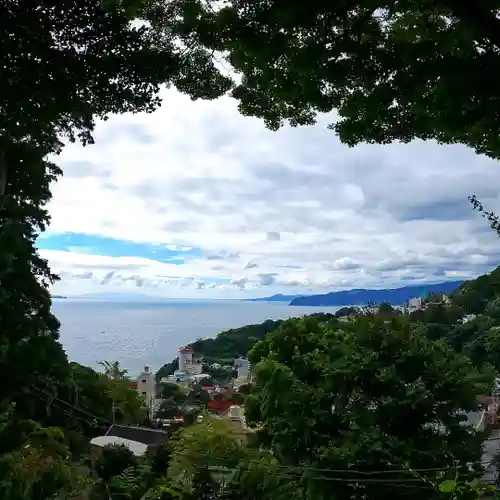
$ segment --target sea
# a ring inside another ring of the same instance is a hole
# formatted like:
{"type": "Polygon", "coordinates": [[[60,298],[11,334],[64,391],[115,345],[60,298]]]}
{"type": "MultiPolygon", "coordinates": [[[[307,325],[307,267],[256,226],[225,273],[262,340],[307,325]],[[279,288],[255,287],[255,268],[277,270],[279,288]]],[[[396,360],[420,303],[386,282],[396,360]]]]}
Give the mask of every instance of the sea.
{"type": "Polygon", "coordinates": [[[137,376],[147,364],[155,372],[163,365],[176,357],[178,348],[200,338],[212,338],[222,331],[247,325],[260,323],[268,319],[285,319],[318,312],[335,312],[339,307],[298,307],[290,306],[286,303],[270,302],[255,302],[232,300],[194,300],[130,301],[86,298],[78,299],[53,299],[53,311],[61,323],[60,340],[70,360],[98,369],[98,361],[119,361],[122,366],[127,369],[130,376],[137,376]]]}

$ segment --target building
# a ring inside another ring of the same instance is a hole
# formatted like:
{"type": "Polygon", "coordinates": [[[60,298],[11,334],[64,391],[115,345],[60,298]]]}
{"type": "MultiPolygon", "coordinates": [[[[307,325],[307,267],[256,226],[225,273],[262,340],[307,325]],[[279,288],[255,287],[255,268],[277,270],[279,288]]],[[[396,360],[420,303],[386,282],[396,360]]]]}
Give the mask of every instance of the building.
{"type": "Polygon", "coordinates": [[[179,373],[184,373],[187,378],[191,377],[195,375],[200,375],[202,372],[202,366],[201,359],[195,354],[193,349],[189,347],[182,347],[179,351],[179,373]]]}
{"type": "Polygon", "coordinates": [[[417,297],[410,299],[408,302],[408,310],[411,312],[422,309],[424,301],[421,297],[417,297]]]}
{"type": "Polygon", "coordinates": [[[255,432],[255,429],[248,427],[246,421],[245,415],[244,406],[240,405],[236,405],[232,404],[219,417],[230,422],[236,436],[241,442],[245,442],[249,433],[255,432]]]}
{"type": "Polygon", "coordinates": [[[139,393],[144,399],[147,407],[150,411],[150,416],[153,417],[152,413],[154,412],[154,404],[156,397],[156,384],[155,377],[149,366],[146,365],[143,371],[137,379],[137,385],[136,389],[139,393]]]}
{"type": "Polygon", "coordinates": [[[248,359],[240,357],[234,360],[234,367],[237,371],[237,377],[245,377],[249,375],[250,371],[250,364],[248,359]]]}
{"type": "Polygon", "coordinates": [[[168,433],[164,430],[147,428],[147,427],[117,425],[116,424],[110,427],[104,436],[100,436],[93,438],[90,442],[93,462],[99,458],[103,447],[108,446],[125,446],[137,456],[143,456],[147,454],[154,453],[157,449],[166,444],[168,437],[168,433]]]}

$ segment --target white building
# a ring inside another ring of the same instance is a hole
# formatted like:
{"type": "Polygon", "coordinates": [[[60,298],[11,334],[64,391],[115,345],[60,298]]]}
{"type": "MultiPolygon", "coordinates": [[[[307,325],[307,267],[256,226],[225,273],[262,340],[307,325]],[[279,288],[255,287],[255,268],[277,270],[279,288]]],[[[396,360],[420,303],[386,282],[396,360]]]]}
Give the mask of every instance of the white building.
{"type": "Polygon", "coordinates": [[[423,304],[423,299],[420,297],[415,297],[417,298],[413,298],[408,301],[408,308],[410,312],[418,310],[422,308],[423,304]]]}
{"type": "Polygon", "coordinates": [[[155,411],[154,410],[154,402],[156,398],[156,386],[155,377],[149,366],[146,365],[143,372],[139,376],[137,379],[137,390],[144,398],[146,405],[151,412],[155,411]]]}
{"type": "Polygon", "coordinates": [[[183,373],[189,378],[195,375],[200,375],[202,372],[202,365],[201,361],[195,354],[192,348],[184,347],[179,350],[179,368],[178,372],[183,373]]]}
{"type": "Polygon", "coordinates": [[[237,372],[237,378],[241,378],[248,377],[250,372],[250,365],[248,359],[240,357],[234,360],[234,367],[236,368],[237,372]]]}

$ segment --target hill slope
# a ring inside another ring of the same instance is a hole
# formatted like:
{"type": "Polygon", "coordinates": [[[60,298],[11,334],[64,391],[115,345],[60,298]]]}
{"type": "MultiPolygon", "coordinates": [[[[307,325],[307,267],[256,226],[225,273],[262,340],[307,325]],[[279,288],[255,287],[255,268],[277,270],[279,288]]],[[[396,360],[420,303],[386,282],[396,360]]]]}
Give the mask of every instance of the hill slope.
{"type": "Polygon", "coordinates": [[[244,301],[251,302],[290,302],[296,298],[304,296],[302,295],[289,295],[277,294],[272,296],[259,298],[244,299],[244,301]]]}
{"type": "Polygon", "coordinates": [[[387,302],[393,305],[402,305],[412,298],[416,297],[420,297],[428,293],[436,293],[449,294],[458,288],[464,281],[452,281],[435,284],[425,285],[415,285],[392,289],[381,289],[377,290],[361,289],[357,289],[345,291],[331,292],[326,294],[298,297],[291,301],[290,305],[295,306],[359,306],[366,305],[371,302],[378,304],[383,302],[387,302]]]}

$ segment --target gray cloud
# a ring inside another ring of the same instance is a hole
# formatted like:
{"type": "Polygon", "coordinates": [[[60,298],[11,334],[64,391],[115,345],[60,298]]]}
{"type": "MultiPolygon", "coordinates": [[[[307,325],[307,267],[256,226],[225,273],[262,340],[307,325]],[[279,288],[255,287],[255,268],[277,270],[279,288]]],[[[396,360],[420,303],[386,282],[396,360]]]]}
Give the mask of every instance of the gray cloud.
{"type": "Polygon", "coordinates": [[[243,289],[246,284],[248,283],[248,279],[246,277],[242,277],[242,278],[232,280],[231,283],[232,284],[241,289],[243,289]]]}
{"type": "Polygon", "coordinates": [[[92,279],[93,277],[93,272],[89,271],[81,273],[75,273],[71,276],[77,279],[92,279]]]}
{"type": "Polygon", "coordinates": [[[279,274],[275,273],[266,273],[264,274],[258,274],[261,286],[268,286],[273,285],[276,281],[276,277],[279,274]]]}
{"type": "Polygon", "coordinates": [[[210,253],[206,255],[207,260],[235,260],[239,258],[240,256],[239,252],[228,252],[222,251],[221,253],[215,254],[210,254],[210,253]]]}
{"type": "MultiPolygon", "coordinates": [[[[341,145],[323,125],[333,120],[327,116],[315,127],[294,129],[287,126],[275,133],[266,132],[260,122],[242,117],[231,107],[218,112],[223,103],[207,103],[200,112],[176,94],[183,104],[174,120],[171,109],[150,126],[120,123],[100,134],[99,143],[108,155],[100,164],[65,161],[64,171],[95,171],[95,181],[103,191],[86,201],[88,208],[97,207],[91,216],[72,217],[73,202],[69,195],[54,210],[53,222],[58,231],[79,230],[93,234],[167,243],[182,240],[205,254],[182,265],[199,280],[208,275],[230,280],[237,289],[268,282],[270,287],[298,287],[301,291],[391,284],[476,275],[500,263],[500,242],[467,201],[467,196],[475,192],[489,210],[499,211],[498,164],[460,146],[447,147],[419,141],[385,146],[361,145],[351,149],[341,145]],[[166,136],[152,143],[162,122],[170,123],[166,136]],[[114,190],[108,189],[111,181],[101,175],[111,168],[114,190]]],[[[81,270],[146,274],[141,264],[116,264],[108,260],[105,264],[73,265],[76,275],[81,270]]],[[[198,285],[168,278],[183,288],[198,285]]],[[[79,194],[76,182],[72,196],[79,194]]]]}
{"type": "Polygon", "coordinates": [[[268,232],[266,237],[268,241],[280,241],[281,237],[279,232],[275,231],[272,231],[268,232]]]}
{"type": "Polygon", "coordinates": [[[64,167],[64,174],[66,177],[80,179],[78,178],[93,177],[97,177],[105,180],[109,178],[110,174],[110,170],[102,165],[98,164],[94,162],[90,161],[80,160],[82,161],[75,161],[67,162],[64,167]]]}
{"type": "Polygon", "coordinates": [[[111,271],[107,273],[106,273],[100,283],[101,286],[108,284],[112,279],[116,272],[117,271],[111,271]]]}

